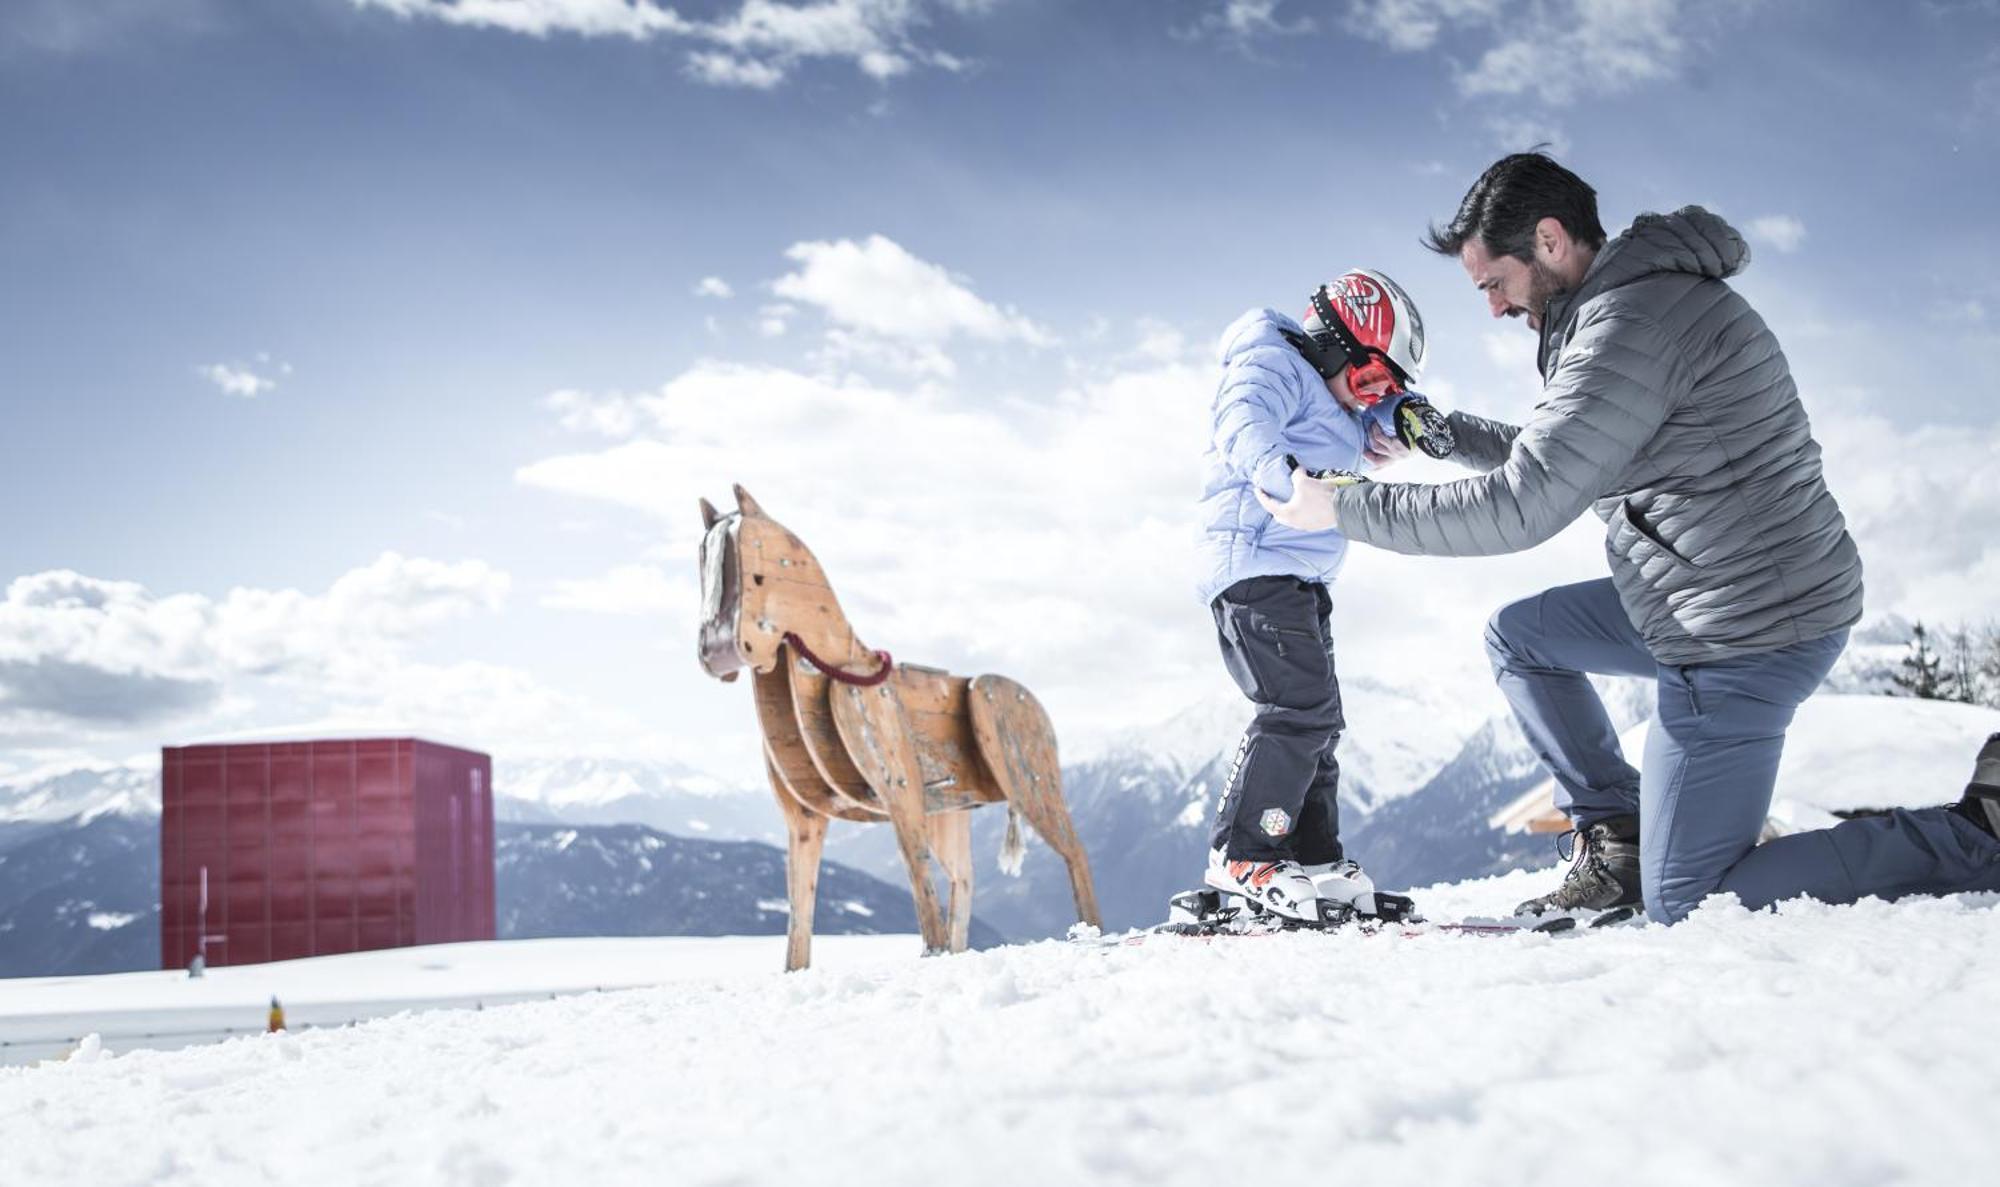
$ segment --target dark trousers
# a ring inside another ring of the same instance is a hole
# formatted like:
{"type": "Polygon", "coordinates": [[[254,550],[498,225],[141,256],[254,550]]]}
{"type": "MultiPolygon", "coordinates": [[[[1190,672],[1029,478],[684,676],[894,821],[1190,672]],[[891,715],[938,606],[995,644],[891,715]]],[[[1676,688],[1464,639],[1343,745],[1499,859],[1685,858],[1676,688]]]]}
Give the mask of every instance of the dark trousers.
{"type": "Polygon", "coordinates": [[[1322,584],[1283,577],[1256,577],[1229,586],[1211,603],[1223,659],[1232,678],[1257,709],[1242,739],[1218,811],[1211,842],[1233,860],[1292,860],[1315,865],[1340,859],[1336,797],[1340,770],[1334,754],[1344,723],[1334,661],[1329,594],[1322,584]]]}

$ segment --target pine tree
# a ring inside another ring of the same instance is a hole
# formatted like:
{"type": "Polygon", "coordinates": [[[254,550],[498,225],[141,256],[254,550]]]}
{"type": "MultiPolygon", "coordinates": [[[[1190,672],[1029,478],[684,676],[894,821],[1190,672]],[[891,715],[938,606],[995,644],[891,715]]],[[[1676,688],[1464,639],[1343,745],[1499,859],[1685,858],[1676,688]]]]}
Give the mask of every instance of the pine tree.
{"type": "Polygon", "coordinates": [[[1913,628],[1913,637],[1909,645],[1909,651],[1900,662],[1900,670],[1891,674],[1892,683],[1906,695],[1922,699],[1945,699],[1944,661],[1930,649],[1928,633],[1920,621],[1913,628]]]}
{"type": "Polygon", "coordinates": [[[1962,623],[1941,634],[1942,645],[1939,698],[1969,704],[1978,703],[1980,682],[1972,631],[1962,623]]]}

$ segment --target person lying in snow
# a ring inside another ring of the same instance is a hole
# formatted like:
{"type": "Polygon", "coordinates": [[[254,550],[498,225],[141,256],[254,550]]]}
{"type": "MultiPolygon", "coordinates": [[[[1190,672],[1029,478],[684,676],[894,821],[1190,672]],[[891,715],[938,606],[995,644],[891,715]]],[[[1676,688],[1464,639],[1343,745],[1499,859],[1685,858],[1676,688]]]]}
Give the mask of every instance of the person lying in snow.
{"type": "Polygon", "coordinates": [[[1239,746],[1214,822],[1206,883],[1283,916],[1318,921],[1322,899],[1375,915],[1374,887],[1359,865],[1344,855],[1338,833],[1336,748],[1344,724],[1334,656],[1328,586],[1340,569],[1347,544],[1337,531],[1295,530],[1273,521],[1257,499],[1291,497],[1295,466],[1309,472],[1346,471],[1392,462],[1418,444],[1434,456],[1449,452],[1449,430],[1441,414],[1406,386],[1419,377],[1425,354],[1423,324],[1408,294],[1382,273],[1355,269],[1317,290],[1302,322],[1265,308],[1245,313],[1221,335],[1221,378],[1204,459],[1202,597],[1210,606],[1225,667],[1257,711],[1239,746]]]}
{"type": "Polygon", "coordinates": [[[1523,317],[1539,334],[1544,396],[1524,427],[1452,413],[1458,458],[1479,475],[1435,486],[1307,479],[1258,496],[1275,518],[1302,533],[1337,527],[1347,538],[1402,553],[1444,556],[1490,555],[1533,548],[1591,508],[1605,521],[1610,578],[1551,589],[1498,610],[1485,635],[1496,677],[1534,749],[1547,762],[1577,834],[1573,861],[1560,887],[1517,908],[1523,914],[1643,908],[1654,921],[1677,922],[1713,892],[1731,892],[1753,910],[1801,894],[1836,904],[1865,897],[2000,889],[2000,736],[1982,750],[1973,783],[1956,805],[1858,819],[1756,845],[1769,808],[1784,737],[1797,707],[1828,675],[1862,609],[1862,561],[1821,471],[1820,451],[1777,340],[1750,304],[1726,283],[1750,258],[1741,235],[1700,207],[1643,216],[1607,243],[1591,186],[1542,153],[1503,157],[1474,184],[1449,226],[1431,229],[1430,247],[1458,259],[1495,316],[1523,317]],[[1587,672],[1652,678],[1659,700],[1641,771],[1628,764],[1587,672]]]}

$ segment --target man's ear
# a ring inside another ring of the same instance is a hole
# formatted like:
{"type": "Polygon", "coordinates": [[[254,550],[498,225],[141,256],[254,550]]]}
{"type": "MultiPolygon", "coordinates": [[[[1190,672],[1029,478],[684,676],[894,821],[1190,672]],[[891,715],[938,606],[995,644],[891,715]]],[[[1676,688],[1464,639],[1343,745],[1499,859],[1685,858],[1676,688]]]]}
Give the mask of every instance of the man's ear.
{"type": "Polygon", "coordinates": [[[1537,222],[1535,236],[1537,256],[1552,266],[1561,263],[1569,253],[1572,243],[1567,230],[1557,218],[1546,217],[1537,222]]]}

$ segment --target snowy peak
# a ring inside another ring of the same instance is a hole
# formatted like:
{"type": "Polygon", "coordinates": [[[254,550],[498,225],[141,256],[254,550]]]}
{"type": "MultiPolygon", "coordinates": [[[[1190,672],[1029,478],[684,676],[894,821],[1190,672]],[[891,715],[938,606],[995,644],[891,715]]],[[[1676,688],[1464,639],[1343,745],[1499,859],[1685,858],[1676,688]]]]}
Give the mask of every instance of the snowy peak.
{"type": "Polygon", "coordinates": [[[781,840],[782,820],[765,788],[740,789],[717,777],[679,763],[583,757],[557,760],[512,760],[495,762],[496,817],[502,820],[586,824],[641,824],[682,836],[721,839],[781,840]]]}
{"type": "Polygon", "coordinates": [[[50,822],[82,817],[86,822],[107,815],[125,817],[157,817],[161,809],[158,766],[132,765],[90,765],[30,776],[11,782],[0,782],[0,823],[50,822]]]}
{"type": "MultiPolygon", "coordinates": [[[[1343,801],[1359,813],[1418,790],[1496,713],[1505,709],[1489,686],[1482,686],[1472,695],[1456,681],[1436,679],[1387,682],[1368,677],[1341,679],[1343,711],[1348,723],[1338,753],[1343,772],[1343,801]]],[[[1130,768],[1132,787],[1178,794],[1182,784],[1215,763],[1225,769],[1255,709],[1234,687],[1224,686],[1157,725],[1116,736],[1105,748],[1082,759],[1087,765],[1130,768]]]]}
{"type": "Polygon", "coordinates": [[[553,760],[497,760],[494,786],[509,798],[556,810],[602,806],[628,799],[662,795],[708,797],[740,792],[723,780],[678,763],[583,757],[553,760]]]}

